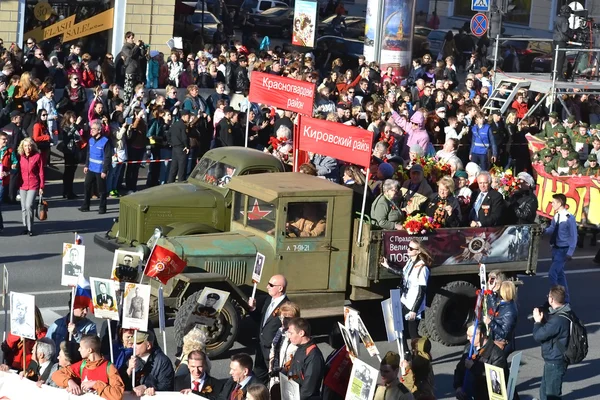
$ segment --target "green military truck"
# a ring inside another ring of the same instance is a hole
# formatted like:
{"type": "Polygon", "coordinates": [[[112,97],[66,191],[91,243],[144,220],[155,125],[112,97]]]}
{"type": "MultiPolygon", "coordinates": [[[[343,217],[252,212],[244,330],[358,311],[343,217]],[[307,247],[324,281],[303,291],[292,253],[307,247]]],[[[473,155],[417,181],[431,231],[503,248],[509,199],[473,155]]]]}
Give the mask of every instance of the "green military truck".
{"type": "Polygon", "coordinates": [[[232,194],[228,184],[233,176],[285,171],[282,162],[271,155],[257,150],[238,147],[225,147],[211,150],[204,155],[190,175],[186,182],[157,186],[120,198],[119,216],[115,221],[111,229],[104,234],[97,234],[94,238],[95,243],[110,251],[120,248],[138,247],[147,257],[148,251],[147,243],[157,229],[164,235],[172,236],[220,232],[229,230],[232,194]]]}
{"type": "MultiPolygon", "coordinates": [[[[363,222],[361,237],[357,239],[360,221],[353,218],[352,204],[353,190],[317,177],[294,173],[236,176],[229,184],[233,197],[230,232],[159,238],[156,243],[175,252],[189,263],[186,269],[164,286],[165,307],[167,315],[175,318],[175,334],[180,341],[190,325],[190,315],[197,309],[200,292],[206,286],[230,292],[229,299],[209,330],[208,352],[213,358],[231,347],[238,333],[241,318],[248,312],[247,301],[252,289],[252,273],[257,251],[267,256],[259,289],[263,289],[272,274],[282,274],[288,278],[288,296],[301,306],[303,316],[310,318],[340,315],[347,300],[356,303],[389,298],[389,290],[398,286],[400,278],[379,265],[381,256],[400,262],[406,261],[406,248],[412,237],[404,231],[389,231],[373,230],[368,222],[363,222]]],[[[541,231],[535,224],[492,228],[470,228],[440,229],[423,237],[424,245],[434,256],[427,296],[430,307],[426,313],[425,327],[432,338],[448,345],[464,344],[466,323],[472,317],[476,290],[479,286],[479,262],[485,262],[488,270],[499,269],[514,279],[518,273],[534,274],[537,262],[537,250],[541,231]]],[[[152,280],[152,313],[156,314],[159,283],[152,280]]]]}

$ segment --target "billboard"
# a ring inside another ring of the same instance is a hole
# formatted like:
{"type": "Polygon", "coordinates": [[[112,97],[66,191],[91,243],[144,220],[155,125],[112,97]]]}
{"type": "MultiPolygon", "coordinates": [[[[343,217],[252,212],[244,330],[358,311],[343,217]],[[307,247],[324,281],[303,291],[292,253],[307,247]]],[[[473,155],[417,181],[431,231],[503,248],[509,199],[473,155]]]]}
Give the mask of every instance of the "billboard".
{"type": "Polygon", "coordinates": [[[294,12],[292,36],[292,45],[310,47],[314,47],[316,29],[317,25],[317,19],[318,1],[296,0],[294,12]]]}

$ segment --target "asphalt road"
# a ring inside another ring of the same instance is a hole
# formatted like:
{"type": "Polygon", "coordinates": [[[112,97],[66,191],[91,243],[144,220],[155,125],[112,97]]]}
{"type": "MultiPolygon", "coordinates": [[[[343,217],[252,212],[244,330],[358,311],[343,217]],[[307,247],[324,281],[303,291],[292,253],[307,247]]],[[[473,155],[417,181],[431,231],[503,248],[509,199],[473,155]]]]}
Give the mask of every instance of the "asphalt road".
{"type": "MultiPolygon", "coordinates": [[[[9,271],[10,291],[36,294],[36,303],[42,310],[46,324],[67,313],[68,288],[60,286],[60,254],[63,242],[72,242],[76,231],[84,237],[86,248],[85,276],[109,278],[113,255],[93,243],[93,234],[108,230],[118,213],[117,200],[109,200],[108,214],[97,215],[97,203],[92,202],[92,212],[82,214],[77,209],[81,202],[62,200],[60,184],[51,182],[47,187],[50,206],[49,219],[42,223],[37,220],[34,229],[38,236],[32,238],[18,235],[22,228],[19,206],[3,205],[5,229],[0,238],[0,265],[5,264],[9,271]]],[[[594,399],[600,396],[600,383],[596,377],[600,366],[600,315],[597,311],[597,283],[600,279],[600,269],[591,260],[597,249],[589,246],[589,238],[585,248],[576,250],[575,259],[568,264],[567,271],[573,309],[587,325],[590,351],[586,360],[568,370],[563,387],[564,399],[594,399]]],[[[538,396],[543,363],[539,347],[533,340],[531,334],[532,323],[525,318],[536,305],[545,301],[549,284],[546,274],[549,267],[548,243],[544,242],[541,248],[538,275],[534,277],[523,277],[524,284],[519,290],[520,315],[517,330],[517,349],[524,352],[517,389],[522,399],[530,399],[538,396]]],[[[455,365],[461,353],[462,347],[447,347],[434,343],[433,351],[436,393],[439,399],[453,399],[452,377],[455,365]]],[[[395,343],[385,342],[383,324],[379,316],[369,314],[366,324],[374,337],[381,354],[396,349],[395,343]]],[[[327,343],[327,335],[336,321],[332,319],[322,319],[313,323],[321,351],[326,355],[332,350],[327,343]]],[[[244,326],[242,343],[237,343],[232,351],[252,351],[251,344],[252,325],[244,326]]],[[[213,377],[226,378],[228,371],[228,359],[213,360],[213,377]]],[[[175,349],[172,327],[166,329],[168,354],[172,357],[175,349]]],[[[369,358],[363,347],[361,358],[375,367],[378,360],[369,358]]],[[[82,193],[83,189],[81,181],[77,186],[78,193],[82,193]]]]}

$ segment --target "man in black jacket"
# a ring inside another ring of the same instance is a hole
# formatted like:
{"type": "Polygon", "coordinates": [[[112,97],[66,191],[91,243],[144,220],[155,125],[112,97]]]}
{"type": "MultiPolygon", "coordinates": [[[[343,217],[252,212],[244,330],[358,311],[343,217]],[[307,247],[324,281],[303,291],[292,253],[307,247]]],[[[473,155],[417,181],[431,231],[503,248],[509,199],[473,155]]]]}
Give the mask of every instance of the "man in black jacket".
{"type": "Polygon", "coordinates": [[[508,363],[503,351],[492,340],[488,338],[487,329],[483,323],[478,323],[476,332],[473,324],[467,328],[467,338],[469,342],[465,347],[463,354],[454,371],[454,387],[456,391],[456,398],[460,400],[469,398],[480,399],[489,399],[485,369],[485,363],[504,369],[505,380],[508,376],[508,363]],[[475,337],[473,341],[474,347],[473,358],[468,358],[471,342],[475,332],[475,337]],[[466,374],[470,374],[471,379],[466,381],[471,383],[470,387],[463,387],[466,374]]]}
{"type": "Polygon", "coordinates": [[[471,197],[471,209],[470,216],[471,222],[470,227],[492,227],[502,225],[502,218],[506,205],[503,196],[497,191],[491,188],[491,176],[488,171],[483,171],[478,175],[477,179],[479,191],[473,193],[471,197]]]}
{"type": "Polygon", "coordinates": [[[212,400],[216,399],[219,394],[222,390],[222,383],[218,380],[210,376],[206,370],[207,366],[207,360],[205,352],[194,350],[188,354],[187,361],[187,365],[182,363],[179,367],[175,376],[175,381],[174,390],[179,391],[183,394],[187,394],[192,393],[212,400]]]}
{"type": "Polygon", "coordinates": [[[129,104],[135,87],[141,79],[141,62],[145,55],[144,45],[142,41],[138,40],[134,44],[135,38],[135,34],[132,32],[127,32],[125,36],[125,43],[122,48],[121,53],[124,58],[125,71],[124,94],[123,98],[126,104],[129,104]]]}
{"type": "MultiPolygon", "coordinates": [[[[559,14],[554,21],[554,28],[552,48],[555,49],[557,46],[562,49],[567,48],[567,42],[573,37],[569,25],[569,21],[568,19],[571,13],[571,8],[567,5],[563,5],[560,10],[559,14]]],[[[556,65],[556,79],[562,81],[566,80],[563,72],[566,54],[565,51],[558,51],[558,55],[553,50],[553,56],[556,57],[552,65],[556,65]]]]}
{"type": "MultiPolygon", "coordinates": [[[[17,156],[18,158],[17,150],[20,143],[25,137],[21,123],[22,123],[22,117],[19,111],[15,110],[10,113],[10,123],[0,130],[8,135],[8,145],[17,156]]],[[[18,178],[20,175],[18,171],[18,163],[17,165],[17,169],[15,174],[11,174],[8,193],[8,203],[16,203],[16,196],[19,192],[20,178],[18,178]]]]}
{"type": "Polygon", "coordinates": [[[571,310],[570,305],[565,302],[566,292],[564,286],[556,285],[551,288],[548,295],[549,310],[542,310],[536,307],[533,311],[533,318],[535,322],[533,329],[533,339],[537,342],[541,344],[541,353],[545,363],[540,388],[540,399],[560,399],[562,392],[562,382],[568,366],[564,357],[568,344],[570,333],[570,320],[565,317],[571,310]]]}
{"type": "Polygon", "coordinates": [[[190,148],[189,138],[187,134],[187,124],[189,121],[190,115],[189,111],[182,109],[180,112],[180,119],[174,122],[169,129],[169,135],[171,139],[172,149],[172,158],[171,167],[169,172],[168,183],[174,183],[177,176],[179,182],[183,182],[185,178],[187,163],[187,155],[189,154],[190,148]]]}
{"type": "Polygon", "coordinates": [[[267,291],[270,297],[265,303],[260,312],[257,312],[257,304],[254,298],[249,299],[248,304],[251,310],[251,315],[259,325],[259,331],[257,347],[255,357],[255,373],[258,379],[264,383],[268,381],[268,371],[267,364],[272,343],[277,331],[282,325],[279,316],[279,307],[284,303],[289,301],[286,295],[287,281],[283,275],[275,275],[269,279],[267,286],[267,291]]]}
{"type": "Polygon", "coordinates": [[[220,140],[220,146],[227,147],[236,145],[237,141],[236,135],[233,128],[232,118],[234,114],[235,110],[230,106],[225,106],[224,109],[224,116],[219,122],[216,129],[216,137],[219,142],[220,140]]]}
{"type": "Polygon", "coordinates": [[[138,331],[136,334],[136,344],[134,344],[134,351],[135,357],[131,357],[127,366],[127,375],[131,377],[135,368],[136,383],[133,389],[131,380],[124,380],[126,390],[132,390],[138,396],[148,395],[152,396],[158,391],[173,391],[174,383],[174,371],[173,366],[168,356],[163,353],[161,349],[155,346],[155,337],[152,331],[146,332],[138,331]]]}
{"type": "Polygon", "coordinates": [[[525,224],[533,224],[535,221],[538,204],[538,200],[535,194],[535,188],[536,186],[534,178],[529,174],[525,172],[521,172],[516,176],[519,183],[519,189],[511,194],[508,200],[508,205],[507,209],[510,210],[511,216],[510,220],[507,223],[520,225],[525,224]]]}
{"type": "Polygon", "coordinates": [[[300,400],[317,399],[319,396],[325,373],[325,364],[323,356],[316,344],[312,341],[310,324],[304,318],[295,318],[289,322],[288,335],[291,344],[296,345],[297,349],[291,361],[290,369],[288,373],[291,379],[298,383],[300,387],[300,400]]]}
{"type": "Polygon", "coordinates": [[[227,85],[229,89],[229,93],[235,93],[236,89],[235,84],[236,86],[235,72],[239,66],[238,61],[238,56],[235,47],[229,54],[229,60],[226,64],[225,77],[227,85]]]}
{"type": "Polygon", "coordinates": [[[248,73],[248,59],[244,54],[238,57],[239,65],[235,72],[235,93],[241,93],[245,95],[249,92],[250,84],[248,73]]]}
{"type": "Polygon", "coordinates": [[[252,359],[247,353],[238,353],[231,356],[230,367],[230,374],[231,378],[227,380],[217,398],[217,400],[238,400],[246,398],[248,387],[253,384],[260,383],[252,371],[253,364],[252,359]]]}

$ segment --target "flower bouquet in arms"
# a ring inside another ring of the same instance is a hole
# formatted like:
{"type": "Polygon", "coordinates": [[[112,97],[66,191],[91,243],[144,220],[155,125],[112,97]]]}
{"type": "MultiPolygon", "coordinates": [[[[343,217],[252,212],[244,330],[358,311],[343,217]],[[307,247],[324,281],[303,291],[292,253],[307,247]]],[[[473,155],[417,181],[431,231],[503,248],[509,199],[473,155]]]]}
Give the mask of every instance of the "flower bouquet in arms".
{"type": "Polygon", "coordinates": [[[507,168],[506,172],[499,167],[495,166],[489,171],[492,176],[493,183],[495,183],[491,186],[504,196],[505,199],[508,199],[512,193],[519,189],[519,184],[517,178],[513,174],[512,170],[507,168]]]}
{"type": "Polygon", "coordinates": [[[421,214],[417,214],[413,216],[408,216],[403,224],[403,228],[406,230],[409,235],[423,235],[434,230],[439,227],[434,224],[433,219],[427,215],[421,214]]]}

